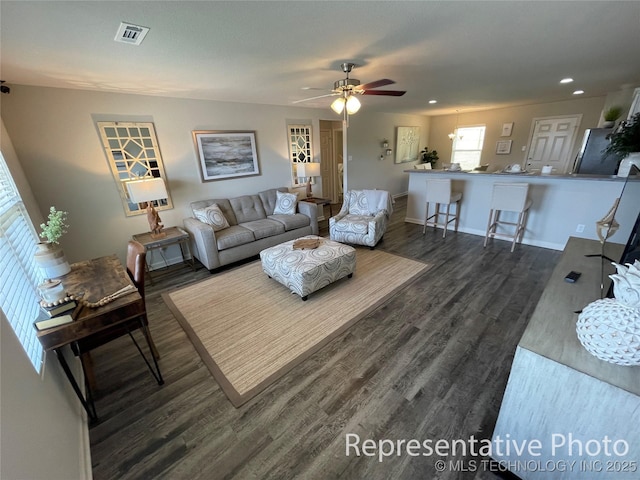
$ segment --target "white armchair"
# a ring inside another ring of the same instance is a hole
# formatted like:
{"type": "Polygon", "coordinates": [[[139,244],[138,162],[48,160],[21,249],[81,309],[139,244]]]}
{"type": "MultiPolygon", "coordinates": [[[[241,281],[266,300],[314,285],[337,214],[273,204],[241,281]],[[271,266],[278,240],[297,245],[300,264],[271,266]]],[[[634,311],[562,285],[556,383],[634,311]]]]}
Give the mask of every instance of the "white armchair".
{"type": "Polygon", "coordinates": [[[382,190],[350,190],[345,193],[341,210],[337,215],[329,219],[330,240],[343,243],[365,245],[373,249],[385,233],[392,210],[392,200],[389,192],[382,190]]]}

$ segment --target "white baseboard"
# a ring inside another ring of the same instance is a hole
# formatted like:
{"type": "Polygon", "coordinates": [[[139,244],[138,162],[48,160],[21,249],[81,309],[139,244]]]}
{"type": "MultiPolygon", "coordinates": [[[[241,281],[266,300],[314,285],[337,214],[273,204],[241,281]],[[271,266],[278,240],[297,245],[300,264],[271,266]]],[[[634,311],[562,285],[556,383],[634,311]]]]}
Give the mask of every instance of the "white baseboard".
{"type": "MultiPolygon", "coordinates": [[[[561,251],[564,250],[565,244],[561,244],[550,242],[545,242],[533,239],[526,238],[526,233],[521,243],[523,244],[561,251]]],[[[486,232],[483,230],[471,229],[467,228],[459,227],[458,232],[466,233],[482,237],[484,237],[486,232]]],[[[411,223],[420,225],[424,225],[424,219],[418,219],[405,217],[404,221],[407,223],[411,223]]],[[[453,225],[449,225],[449,230],[454,230],[453,225]]],[[[501,239],[493,239],[496,240],[503,240],[501,239]]]]}

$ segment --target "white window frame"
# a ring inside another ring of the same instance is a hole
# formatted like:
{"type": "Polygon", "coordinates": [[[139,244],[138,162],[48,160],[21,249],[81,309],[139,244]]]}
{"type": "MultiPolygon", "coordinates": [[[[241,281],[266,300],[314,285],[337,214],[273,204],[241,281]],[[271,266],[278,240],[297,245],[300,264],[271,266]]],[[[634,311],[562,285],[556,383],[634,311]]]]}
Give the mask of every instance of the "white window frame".
{"type": "Polygon", "coordinates": [[[484,140],[486,133],[486,125],[472,125],[470,126],[457,127],[453,141],[451,159],[451,163],[460,163],[461,169],[466,170],[471,170],[480,165],[484,140]],[[468,139],[468,134],[472,131],[482,129],[482,134],[478,143],[473,146],[473,148],[464,148],[465,146],[460,147],[466,135],[468,139]],[[476,155],[477,159],[471,160],[465,159],[460,157],[469,157],[471,153],[476,155]],[[460,155],[455,154],[460,153],[460,155]]]}
{"type": "Polygon", "coordinates": [[[39,238],[30,219],[4,158],[0,151],[0,309],[14,331],[36,371],[41,372],[44,359],[44,352],[33,325],[40,311],[37,287],[43,280],[42,273],[33,260],[39,238]]]}

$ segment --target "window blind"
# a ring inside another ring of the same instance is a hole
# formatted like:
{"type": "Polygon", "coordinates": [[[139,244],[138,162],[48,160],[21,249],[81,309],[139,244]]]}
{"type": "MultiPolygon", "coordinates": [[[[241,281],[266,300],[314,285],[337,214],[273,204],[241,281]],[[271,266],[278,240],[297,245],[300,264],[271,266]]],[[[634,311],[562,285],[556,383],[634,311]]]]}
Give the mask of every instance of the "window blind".
{"type": "Polygon", "coordinates": [[[38,238],[4,159],[0,152],[0,307],[16,334],[26,353],[37,372],[41,372],[43,357],[43,349],[37,337],[33,324],[39,313],[37,286],[42,280],[41,274],[34,261],[34,255],[38,238]]]}

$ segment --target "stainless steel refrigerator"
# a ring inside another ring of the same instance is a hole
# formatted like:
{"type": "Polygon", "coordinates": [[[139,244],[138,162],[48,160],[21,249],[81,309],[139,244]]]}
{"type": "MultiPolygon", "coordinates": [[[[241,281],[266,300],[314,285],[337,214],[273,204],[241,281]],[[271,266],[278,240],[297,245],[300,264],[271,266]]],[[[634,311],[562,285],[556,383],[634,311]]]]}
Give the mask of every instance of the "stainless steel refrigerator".
{"type": "Polygon", "coordinates": [[[586,174],[609,175],[616,175],[620,157],[618,154],[608,154],[603,153],[604,149],[609,145],[610,141],[606,138],[613,130],[609,128],[595,128],[586,130],[581,148],[576,158],[574,173],[586,174]]]}

